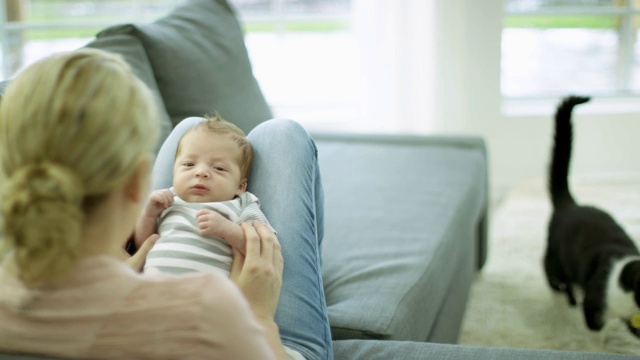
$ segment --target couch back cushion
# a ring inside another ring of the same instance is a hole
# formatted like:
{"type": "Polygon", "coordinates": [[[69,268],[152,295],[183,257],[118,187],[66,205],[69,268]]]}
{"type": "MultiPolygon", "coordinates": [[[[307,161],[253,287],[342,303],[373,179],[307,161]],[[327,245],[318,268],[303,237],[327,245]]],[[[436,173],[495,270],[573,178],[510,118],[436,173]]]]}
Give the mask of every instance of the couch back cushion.
{"type": "MultiPolygon", "coordinates": [[[[124,34],[107,34],[100,36],[89,43],[85,47],[95,48],[120,55],[130,66],[135,75],[151,90],[156,104],[158,119],[157,117],[160,135],[158,141],[157,151],[174,126],[173,125],[166,111],[164,103],[156,83],[155,78],[144,49],[139,39],[130,35],[124,34]]],[[[4,90],[11,80],[7,80],[0,83],[0,98],[4,90]]]]}
{"type": "Polygon", "coordinates": [[[155,100],[157,109],[159,130],[160,134],[156,152],[174,127],[167,112],[162,98],[156,83],[154,75],[149,63],[147,56],[141,43],[138,39],[132,36],[124,34],[114,34],[107,36],[99,36],[85,47],[96,48],[118,54],[128,63],[137,77],[144,82],[151,91],[155,100]]]}
{"type": "Polygon", "coordinates": [[[216,112],[242,129],[247,132],[264,120],[271,118],[271,112],[254,76],[244,41],[244,35],[234,12],[226,0],[188,0],[164,17],[152,23],[119,25],[105,29],[100,33],[99,37],[117,34],[127,34],[137,37],[142,43],[148,57],[167,111],[174,125],[186,117],[195,116],[216,112]]]}

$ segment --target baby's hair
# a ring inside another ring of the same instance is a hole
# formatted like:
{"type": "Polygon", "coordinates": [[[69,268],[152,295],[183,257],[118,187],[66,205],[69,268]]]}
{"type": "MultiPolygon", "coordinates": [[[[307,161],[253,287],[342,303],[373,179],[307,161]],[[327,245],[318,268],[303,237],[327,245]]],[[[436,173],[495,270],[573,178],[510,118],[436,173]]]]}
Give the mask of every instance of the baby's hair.
{"type": "Polygon", "coordinates": [[[35,286],[68,273],[77,261],[82,242],[82,230],[86,216],[113,190],[127,181],[144,158],[150,156],[157,141],[157,118],[152,96],[147,87],[133,75],[129,67],[119,56],[95,49],[82,49],[71,52],[60,53],[41,60],[26,69],[10,82],[0,103],[0,175],[3,179],[0,191],[2,236],[0,254],[0,261],[9,263],[18,276],[27,286],[35,286]]]}
{"type": "MultiPolygon", "coordinates": [[[[241,151],[241,159],[238,159],[240,163],[241,175],[244,178],[249,178],[254,154],[253,149],[244,132],[234,124],[224,119],[217,113],[204,115],[204,120],[194,126],[185,133],[185,134],[191,131],[202,130],[214,133],[228,135],[236,142],[241,151]]],[[[177,155],[180,150],[180,143],[178,146],[177,155]]]]}

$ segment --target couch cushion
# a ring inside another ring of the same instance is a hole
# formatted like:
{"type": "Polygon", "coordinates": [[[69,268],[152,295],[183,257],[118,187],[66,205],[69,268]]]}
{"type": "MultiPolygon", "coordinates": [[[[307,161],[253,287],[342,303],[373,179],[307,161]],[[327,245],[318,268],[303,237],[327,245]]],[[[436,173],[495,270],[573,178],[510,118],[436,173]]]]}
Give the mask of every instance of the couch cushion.
{"type": "Polygon", "coordinates": [[[143,81],[150,89],[155,99],[157,106],[160,133],[157,150],[171,131],[173,127],[156,83],[155,78],[146,54],[140,41],[135,37],[125,34],[99,34],[95,40],[86,45],[86,47],[95,48],[121,55],[130,66],[137,77],[143,81]]]}
{"type": "MultiPolygon", "coordinates": [[[[323,246],[323,276],[331,326],[334,339],[365,338],[424,341],[430,337],[445,299],[455,286],[469,286],[469,284],[452,284],[461,262],[475,262],[475,257],[469,255],[471,251],[477,251],[478,225],[487,205],[487,166],[484,142],[475,138],[464,140],[418,137],[313,135],[319,148],[319,159],[325,194],[325,228],[323,246]]],[[[477,268],[473,265],[464,267],[470,274],[477,268]]],[[[466,299],[462,299],[459,311],[463,313],[466,299]]]]}
{"type": "Polygon", "coordinates": [[[360,359],[364,360],[411,359],[466,360],[511,360],[516,359],[539,360],[598,360],[602,359],[613,360],[628,360],[637,359],[637,356],[617,354],[611,354],[550,350],[505,348],[457,345],[399,341],[378,341],[345,340],[334,342],[335,360],[349,360],[360,359]]]}
{"type": "Polygon", "coordinates": [[[270,110],[253,75],[242,32],[233,10],[225,0],[188,0],[183,5],[176,8],[168,15],[150,24],[120,25],[106,29],[100,34],[130,34],[139,38],[142,42],[148,56],[167,110],[174,124],[189,116],[201,116],[215,111],[247,132],[261,122],[271,117],[270,110]]]}
{"type": "MultiPolygon", "coordinates": [[[[152,93],[156,102],[158,118],[158,125],[160,129],[157,150],[171,131],[173,127],[156,83],[154,75],[141,42],[135,37],[125,34],[99,34],[97,38],[85,46],[95,48],[121,55],[125,61],[129,64],[135,74],[141,81],[145,83],[152,93]]],[[[0,96],[10,81],[11,80],[7,80],[0,83],[0,96]]]]}

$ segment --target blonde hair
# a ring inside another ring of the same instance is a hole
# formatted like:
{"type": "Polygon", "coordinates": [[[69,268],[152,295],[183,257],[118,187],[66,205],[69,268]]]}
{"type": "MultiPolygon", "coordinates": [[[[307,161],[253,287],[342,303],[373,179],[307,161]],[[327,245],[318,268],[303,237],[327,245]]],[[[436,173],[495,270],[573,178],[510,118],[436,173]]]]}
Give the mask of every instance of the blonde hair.
{"type": "MultiPolygon", "coordinates": [[[[241,158],[238,159],[240,166],[241,176],[248,179],[251,169],[254,154],[253,149],[244,132],[234,124],[226,120],[216,113],[204,115],[204,120],[194,126],[184,133],[183,136],[192,131],[200,130],[218,134],[229,135],[237,144],[241,152],[241,158]]],[[[180,151],[181,139],[178,145],[176,156],[176,158],[180,151]]]]}
{"type": "Polygon", "coordinates": [[[129,67],[119,56],[94,49],[82,49],[76,51],[57,54],[39,61],[23,71],[8,85],[0,104],[0,157],[2,234],[0,259],[11,260],[18,277],[26,284],[34,286],[67,273],[77,261],[85,215],[110,192],[127,181],[142,158],[152,152],[157,140],[156,112],[150,90],[134,76],[129,67]]]}

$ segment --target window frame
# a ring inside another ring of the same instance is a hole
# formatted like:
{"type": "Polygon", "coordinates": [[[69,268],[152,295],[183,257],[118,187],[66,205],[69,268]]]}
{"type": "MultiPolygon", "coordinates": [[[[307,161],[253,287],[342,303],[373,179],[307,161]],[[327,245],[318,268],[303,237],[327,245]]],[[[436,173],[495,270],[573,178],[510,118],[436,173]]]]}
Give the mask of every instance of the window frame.
{"type": "MultiPolygon", "coordinates": [[[[256,30],[258,32],[265,31],[270,33],[278,40],[283,40],[290,34],[296,34],[296,23],[300,22],[309,23],[336,22],[339,30],[345,23],[349,28],[351,20],[351,8],[346,8],[339,2],[327,12],[313,12],[313,8],[299,7],[295,1],[290,3],[285,0],[268,0],[268,4],[253,12],[251,8],[244,8],[238,3],[233,0],[227,0],[236,13],[239,21],[248,36],[252,31],[251,26],[257,24],[259,29],[266,24],[268,30],[256,30]]],[[[20,59],[20,55],[9,41],[3,41],[21,32],[64,29],[71,30],[101,29],[114,25],[114,21],[108,20],[96,21],[56,19],[52,21],[8,21],[7,14],[8,0],[0,0],[0,36],[2,40],[0,60],[0,81],[13,77],[18,70],[33,59],[20,59]]],[[[270,106],[275,114],[286,113],[288,117],[295,117],[310,126],[323,128],[333,126],[343,120],[351,120],[356,117],[355,110],[356,105],[348,101],[342,102],[329,99],[321,104],[302,101],[282,102],[284,101],[267,97],[270,106]],[[326,125],[326,118],[341,119],[330,123],[326,125]]],[[[172,0],[167,2],[166,12],[179,5],[183,0],[172,0]]],[[[138,20],[126,17],[119,22],[134,22],[138,20]]],[[[27,39],[21,42],[22,46],[26,46],[32,39],[27,39]]],[[[265,84],[261,84],[266,97],[268,88],[265,84]]],[[[141,0],[133,3],[134,6],[146,2],[141,0]]],[[[247,41],[247,45],[251,58],[252,52],[247,41]]],[[[258,75],[255,71],[257,67],[254,63],[254,75],[258,75]]],[[[99,1],[93,0],[90,4],[99,1]]],[[[88,37],[87,42],[92,40],[88,37]]]]}
{"type": "MultiPolygon", "coordinates": [[[[618,28],[617,34],[618,38],[618,50],[615,80],[615,94],[608,97],[615,98],[631,98],[640,96],[640,91],[633,92],[631,86],[631,81],[633,69],[634,57],[634,41],[640,40],[636,36],[635,40],[632,32],[637,31],[633,25],[633,17],[640,17],[640,4],[635,8],[632,0],[625,0],[623,6],[560,6],[552,8],[545,8],[533,10],[512,10],[504,3],[503,17],[532,16],[569,16],[573,15],[578,16],[590,15],[605,16],[616,16],[620,17],[622,25],[618,28]]],[[[500,91],[502,99],[507,101],[532,100],[545,98],[545,95],[537,96],[508,96],[503,93],[502,80],[500,82],[500,91]]],[[[507,28],[503,26],[503,32],[507,28]]]]}

